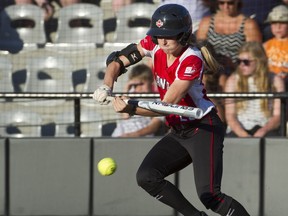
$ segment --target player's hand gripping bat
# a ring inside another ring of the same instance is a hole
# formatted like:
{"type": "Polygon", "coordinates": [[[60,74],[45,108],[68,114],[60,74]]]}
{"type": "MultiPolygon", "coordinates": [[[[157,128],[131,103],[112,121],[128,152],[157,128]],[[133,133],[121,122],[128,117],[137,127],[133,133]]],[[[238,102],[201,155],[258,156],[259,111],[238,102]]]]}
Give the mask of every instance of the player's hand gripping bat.
{"type": "MultiPolygon", "coordinates": [[[[148,101],[131,99],[127,99],[123,101],[127,102],[126,103],[149,110],[157,112],[163,114],[174,114],[186,117],[192,117],[196,119],[201,119],[203,116],[203,110],[199,108],[192,107],[179,105],[175,104],[167,103],[159,101],[148,101]]],[[[109,97],[107,99],[112,101],[113,97],[109,97]]]]}

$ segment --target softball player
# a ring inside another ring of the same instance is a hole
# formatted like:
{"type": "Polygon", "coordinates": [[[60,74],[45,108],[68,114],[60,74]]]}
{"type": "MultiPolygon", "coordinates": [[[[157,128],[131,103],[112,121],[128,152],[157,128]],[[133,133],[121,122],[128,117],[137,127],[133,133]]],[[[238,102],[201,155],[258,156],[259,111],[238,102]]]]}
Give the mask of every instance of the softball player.
{"type": "MultiPolygon", "coordinates": [[[[167,123],[171,128],[171,132],[160,140],[151,150],[144,159],[137,173],[137,181],[140,186],[155,198],[186,216],[205,216],[206,214],[195,208],[174,185],[164,178],[184,168],[193,162],[196,187],[199,198],[205,207],[223,216],[245,216],[249,215],[242,205],[234,199],[220,191],[221,186],[223,142],[225,132],[223,124],[217,115],[215,106],[206,95],[202,79],[204,66],[210,70],[217,70],[219,66],[206,47],[197,48],[193,43],[192,21],[188,11],[183,6],[175,4],[168,4],[159,7],[152,16],[151,25],[146,37],[137,44],[131,44],[122,50],[110,54],[107,59],[107,68],[103,84],[93,93],[93,98],[101,104],[109,104],[107,97],[112,94],[114,81],[122,74],[126,72],[125,68],[140,61],[145,56],[151,57],[153,62],[153,71],[161,99],[164,102],[201,108],[205,114],[203,118],[198,120],[171,114],[166,116],[167,123]]],[[[115,97],[112,103],[116,112],[143,115],[156,116],[160,114],[127,104],[123,101],[123,97],[115,97]]]]}

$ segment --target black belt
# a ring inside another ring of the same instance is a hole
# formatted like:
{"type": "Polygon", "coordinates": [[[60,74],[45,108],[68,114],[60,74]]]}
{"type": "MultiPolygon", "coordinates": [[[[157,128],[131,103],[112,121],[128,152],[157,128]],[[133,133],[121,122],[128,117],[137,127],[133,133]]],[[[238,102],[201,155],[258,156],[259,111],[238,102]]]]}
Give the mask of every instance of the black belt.
{"type": "Polygon", "coordinates": [[[171,128],[175,130],[176,131],[177,131],[185,130],[192,127],[193,122],[189,122],[191,123],[181,124],[179,124],[171,126],[171,128]]]}

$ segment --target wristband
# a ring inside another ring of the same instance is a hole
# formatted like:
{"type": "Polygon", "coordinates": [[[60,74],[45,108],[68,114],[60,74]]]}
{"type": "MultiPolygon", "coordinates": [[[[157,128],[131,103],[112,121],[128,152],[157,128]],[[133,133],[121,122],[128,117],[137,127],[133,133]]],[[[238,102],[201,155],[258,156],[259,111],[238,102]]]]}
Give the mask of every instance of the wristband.
{"type": "Polygon", "coordinates": [[[134,105],[131,105],[132,107],[130,112],[128,113],[130,117],[134,116],[136,113],[136,108],[138,108],[134,105]]]}

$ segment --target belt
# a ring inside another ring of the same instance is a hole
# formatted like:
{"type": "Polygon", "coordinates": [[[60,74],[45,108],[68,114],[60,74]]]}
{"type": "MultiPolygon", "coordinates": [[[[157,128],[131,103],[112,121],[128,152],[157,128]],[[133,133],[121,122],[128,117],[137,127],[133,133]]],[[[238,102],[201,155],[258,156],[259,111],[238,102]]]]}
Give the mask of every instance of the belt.
{"type": "Polygon", "coordinates": [[[171,126],[171,128],[175,130],[176,131],[178,131],[185,130],[192,127],[192,123],[188,123],[184,124],[179,124],[171,126]]]}

